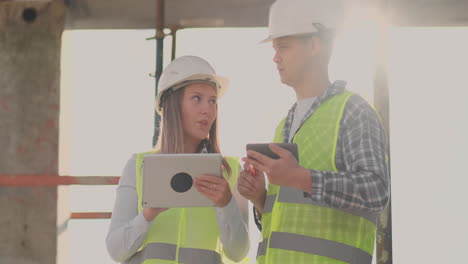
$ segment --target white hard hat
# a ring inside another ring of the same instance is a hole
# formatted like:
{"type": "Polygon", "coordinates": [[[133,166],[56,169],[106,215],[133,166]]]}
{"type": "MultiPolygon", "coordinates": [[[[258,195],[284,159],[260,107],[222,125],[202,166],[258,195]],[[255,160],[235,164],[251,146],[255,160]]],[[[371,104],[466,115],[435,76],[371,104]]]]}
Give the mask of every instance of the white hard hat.
{"type": "Polygon", "coordinates": [[[261,43],[270,41],[276,38],[293,35],[297,35],[315,33],[319,31],[320,26],[327,28],[337,28],[339,25],[343,15],[343,8],[341,0],[277,0],[271,5],[269,15],[269,36],[261,43]]]}
{"type": "Polygon", "coordinates": [[[211,82],[215,84],[218,89],[217,94],[218,98],[221,97],[227,88],[228,84],[228,80],[226,78],[219,76],[208,62],[201,58],[196,56],[181,56],[172,61],[163,71],[160,77],[158,85],[158,93],[156,97],[156,111],[161,115],[161,98],[163,94],[169,90],[174,91],[191,83],[199,81],[202,82],[211,82]]]}

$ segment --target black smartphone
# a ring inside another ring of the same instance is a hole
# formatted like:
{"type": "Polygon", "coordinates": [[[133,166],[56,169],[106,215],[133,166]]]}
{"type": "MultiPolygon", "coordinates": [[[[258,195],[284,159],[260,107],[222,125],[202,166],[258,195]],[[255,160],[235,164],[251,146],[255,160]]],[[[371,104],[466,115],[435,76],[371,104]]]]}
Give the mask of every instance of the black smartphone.
{"type": "MultiPolygon", "coordinates": [[[[269,143],[256,143],[254,144],[247,144],[246,146],[246,150],[253,150],[260,153],[273,159],[277,159],[280,157],[272,151],[269,147],[269,143]]],[[[272,143],[291,152],[298,161],[299,161],[297,144],[295,143],[272,143]]]]}

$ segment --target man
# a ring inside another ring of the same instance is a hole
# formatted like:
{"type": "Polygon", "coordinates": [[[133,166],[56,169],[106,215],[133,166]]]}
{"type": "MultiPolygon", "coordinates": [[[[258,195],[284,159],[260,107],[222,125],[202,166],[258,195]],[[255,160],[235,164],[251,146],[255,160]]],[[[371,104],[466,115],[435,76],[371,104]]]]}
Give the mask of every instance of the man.
{"type": "Polygon", "coordinates": [[[241,174],[238,187],[241,194],[253,203],[257,217],[261,217],[262,239],[257,252],[257,263],[339,263],[368,264],[372,262],[377,216],[386,206],[389,194],[389,184],[386,157],[386,137],[377,113],[362,97],[345,90],[345,81],[329,82],[328,65],[332,49],[333,29],[339,17],[340,2],[335,0],[277,0],[270,8],[269,27],[270,35],[266,41],[271,41],[275,52],[273,60],[277,66],[281,82],[293,88],[298,100],[277,127],[274,142],[295,142],[299,147],[299,162],[286,150],[271,144],[269,148],[281,158],[275,160],[254,151],[247,151],[249,158],[244,158],[244,170],[241,174]],[[265,189],[265,181],[262,171],[269,179],[268,190],[265,189]]]}

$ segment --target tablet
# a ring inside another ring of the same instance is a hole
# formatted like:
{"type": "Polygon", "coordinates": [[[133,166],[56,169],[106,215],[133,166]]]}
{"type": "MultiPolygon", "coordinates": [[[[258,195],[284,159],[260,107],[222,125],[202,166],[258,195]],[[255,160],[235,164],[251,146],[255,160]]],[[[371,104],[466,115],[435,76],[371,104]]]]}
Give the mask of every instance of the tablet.
{"type": "Polygon", "coordinates": [[[152,208],[199,207],[205,207],[214,206],[214,203],[197,191],[194,185],[194,177],[203,174],[208,174],[222,177],[222,158],[221,154],[148,154],[143,157],[142,203],[143,207],[152,208]]]}
{"type": "MultiPolygon", "coordinates": [[[[260,153],[273,159],[278,159],[279,157],[278,155],[271,151],[271,150],[268,145],[272,143],[257,143],[258,144],[247,144],[246,146],[246,150],[253,150],[260,153]]],[[[298,161],[299,161],[297,144],[295,143],[273,143],[274,144],[291,152],[298,161]]]]}

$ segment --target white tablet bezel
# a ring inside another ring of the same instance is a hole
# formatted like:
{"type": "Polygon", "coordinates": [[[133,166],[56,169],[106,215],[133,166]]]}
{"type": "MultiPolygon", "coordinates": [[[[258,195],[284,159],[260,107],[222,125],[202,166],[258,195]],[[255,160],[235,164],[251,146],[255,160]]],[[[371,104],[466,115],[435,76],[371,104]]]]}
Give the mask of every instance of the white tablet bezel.
{"type": "Polygon", "coordinates": [[[200,207],[205,207],[214,206],[213,202],[197,191],[194,185],[188,190],[180,193],[173,190],[170,184],[172,176],[180,172],[184,172],[190,175],[194,179],[197,175],[206,174],[218,176],[222,176],[222,158],[221,154],[205,154],[195,153],[193,154],[148,154],[143,157],[143,162],[142,171],[143,175],[142,186],[142,206],[152,208],[200,207]]]}

